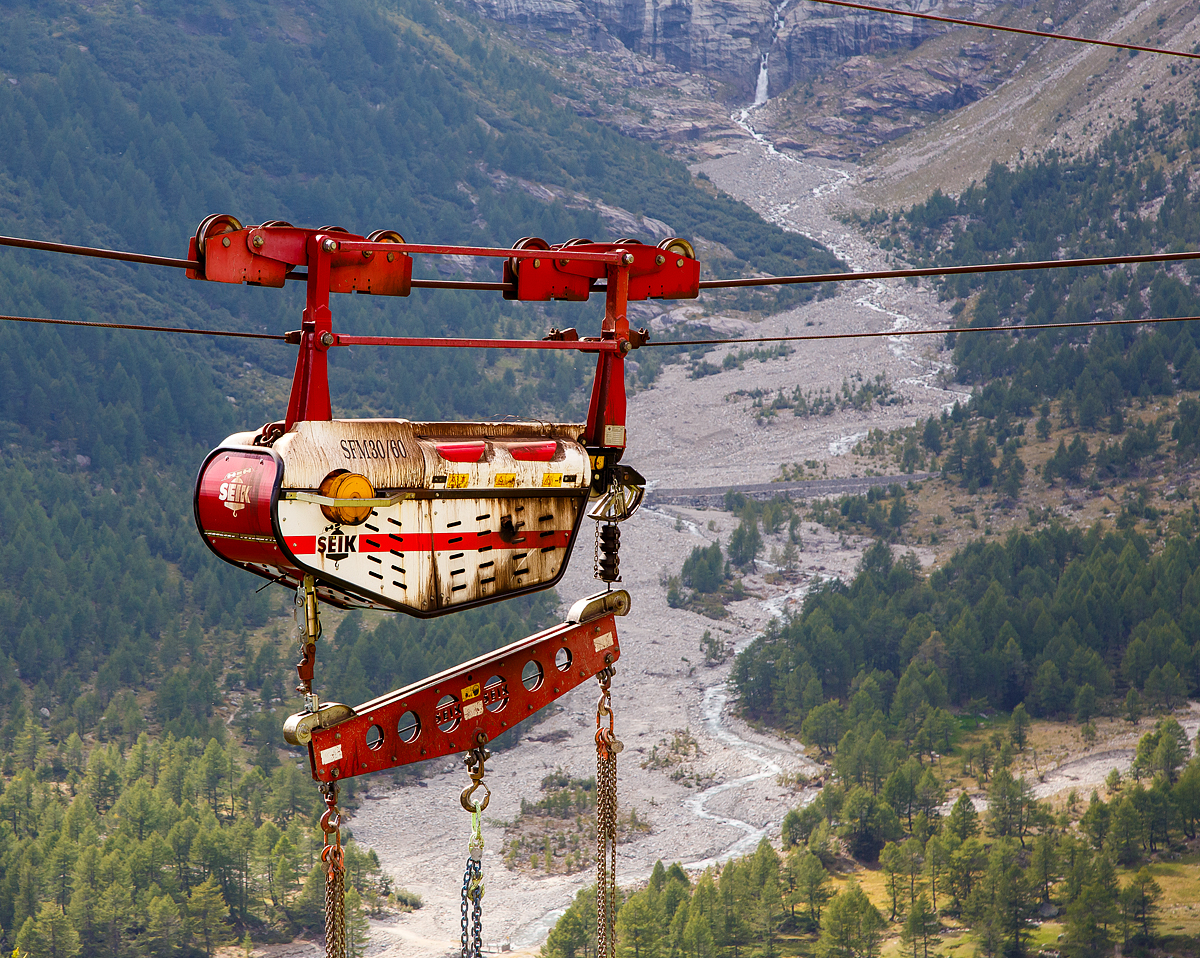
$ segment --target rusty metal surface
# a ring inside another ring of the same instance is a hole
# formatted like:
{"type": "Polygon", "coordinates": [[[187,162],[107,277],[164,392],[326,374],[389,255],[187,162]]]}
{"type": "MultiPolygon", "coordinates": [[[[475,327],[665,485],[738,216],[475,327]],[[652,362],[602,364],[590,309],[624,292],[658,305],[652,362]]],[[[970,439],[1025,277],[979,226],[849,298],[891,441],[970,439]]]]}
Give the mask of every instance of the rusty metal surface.
{"type": "Polygon", "coordinates": [[[469,749],[495,737],[614,663],[620,654],[614,617],[608,614],[577,625],[564,623],[400,690],[366,702],[355,709],[355,716],[331,726],[311,728],[310,754],[314,777],[325,782],[400,766],[469,749]],[[528,677],[541,676],[535,683],[528,677]]]}
{"type": "Polygon", "coordinates": [[[560,475],[560,485],[585,487],[590,478],[587,456],[578,441],[583,425],[538,422],[414,423],[400,419],[301,421],[272,446],[284,461],[284,488],[316,491],[332,471],[341,468],[364,476],[376,490],[488,489],[543,487],[547,473],[560,475]],[[552,469],[542,468],[543,463],[519,462],[506,452],[505,443],[555,438],[563,447],[552,469]],[[445,462],[437,453],[436,444],[472,439],[489,442],[485,461],[478,463],[445,462]],[[510,486],[498,486],[496,477],[513,476],[510,486]],[[445,477],[445,483],[434,483],[437,476],[445,477]],[[450,480],[450,475],[468,477],[450,480]],[[578,477],[568,483],[566,476],[578,477]]]}
{"type": "Polygon", "coordinates": [[[316,504],[279,500],[277,510],[284,549],[292,565],[311,572],[325,583],[377,600],[392,608],[424,616],[548,587],[563,574],[586,503],[586,489],[571,496],[522,495],[441,499],[405,500],[391,507],[374,509],[366,523],[353,527],[329,524],[316,504]]]}
{"type": "MultiPolygon", "coordinates": [[[[564,572],[588,500],[591,472],[586,449],[573,439],[583,427],[548,423],[413,423],[401,420],[302,421],[269,448],[253,447],[226,451],[202,474],[198,488],[205,517],[196,516],[207,541],[223,558],[266,577],[296,582],[305,573],[316,576],[321,599],[343,606],[385,607],[424,617],[550,587],[564,572]],[[361,509],[332,512],[311,494],[340,469],[368,480],[355,482],[367,504],[361,509]],[[252,466],[264,474],[244,496],[254,501],[255,527],[246,525],[251,505],[222,500],[231,480],[223,472],[242,472],[252,466]]],[[[245,442],[255,434],[241,433],[234,437],[245,442]]]]}

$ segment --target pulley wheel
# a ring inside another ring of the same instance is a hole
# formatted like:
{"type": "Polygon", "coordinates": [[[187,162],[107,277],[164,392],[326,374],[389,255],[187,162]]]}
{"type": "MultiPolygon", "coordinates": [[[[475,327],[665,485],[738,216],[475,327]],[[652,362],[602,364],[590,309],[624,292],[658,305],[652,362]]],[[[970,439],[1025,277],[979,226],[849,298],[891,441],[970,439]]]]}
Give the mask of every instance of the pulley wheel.
{"type": "Polygon", "coordinates": [[[641,504],[645,491],[645,478],[630,466],[618,465],[613,467],[612,478],[608,488],[594,503],[588,510],[587,515],[594,520],[609,522],[621,522],[633,515],[641,504]]]}
{"type": "Polygon", "coordinates": [[[658,248],[670,253],[694,260],[696,257],[693,245],[686,239],[675,237],[670,237],[662,241],[658,244],[658,248]]]}
{"type": "MultiPolygon", "coordinates": [[[[528,249],[545,250],[549,251],[551,247],[544,239],[537,237],[523,237],[513,244],[513,249],[528,249]]],[[[513,257],[509,259],[509,265],[514,274],[519,272],[521,259],[513,257]]]]}
{"type": "Polygon", "coordinates": [[[197,251],[198,260],[203,268],[206,254],[206,243],[209,238],[230,232],[238,231],[243,228],[239,220],[230,214],[212,214],[202,220],[196,231],[197,251]]]}
{"type": "Polygon", "coordinates": [[[369,234],[366,238],[369,242],[382,243],[394,243],[403,244],[406,242],[403,236],[398,232],[394,230],[376,230],[369,234]]]}

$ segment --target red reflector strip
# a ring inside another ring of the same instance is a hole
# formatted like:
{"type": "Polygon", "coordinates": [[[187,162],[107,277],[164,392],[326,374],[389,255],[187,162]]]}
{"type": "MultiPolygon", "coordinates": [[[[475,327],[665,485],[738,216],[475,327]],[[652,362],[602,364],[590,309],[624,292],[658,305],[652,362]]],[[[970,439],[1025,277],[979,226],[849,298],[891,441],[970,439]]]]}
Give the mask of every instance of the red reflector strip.
{"type": "MultiPolygon", "coordinates": [[[[462,533],[416,533],[392,537],[390,545],[359,535],[342,535],[337,544],[338,549],[352,546],[355,553],[385,553],[393,549],[404,552],[462,551],[462,533]],[[348,545],[345,540],[351,540],[348,545]]],[[[519,535],[512,543],[489,539],[489,547],[494,550],[526,550],[532,545],[541,548],[564,548],[570,544],[571,530],[544,530],[531,536],[519,535]]],[[[289,550],[296,555],[319,555],[318,539],[328,537],[306,536],[291,536],[284,539],[289,550]]]]}
{"type": "Polygon", "coordinates": [[[486,443],[482,441],[475,442],[441,443],[435,444],[435,450],[442,459],[452,462],[479,462],[486,452],[486,443]]]}
{"type": "Polygon", "coordinates": [[[510,453],[515,460],[522,461],[537,461],[548,462],[552,460],[557,450],[557,443],[553,441],[543,441],[514,444],[508,447],[510,453]]]}

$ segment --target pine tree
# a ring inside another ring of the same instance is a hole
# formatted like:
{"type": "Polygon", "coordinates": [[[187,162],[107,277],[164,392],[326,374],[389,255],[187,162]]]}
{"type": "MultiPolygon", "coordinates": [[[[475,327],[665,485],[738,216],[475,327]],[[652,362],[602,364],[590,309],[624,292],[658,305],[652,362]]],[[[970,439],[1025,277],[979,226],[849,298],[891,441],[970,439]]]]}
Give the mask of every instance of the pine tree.
{"type": "Polygon", "coordinates": [[[946,820],[945,829],[962,843],[978,834],[979,827],[978,820],[979,816],[969,795],[964,791],[959,796],[946,820]]]}
{"type": "Polygon", "coordinates": [[[1027,742],[1029,729],[1031,722],[1023,702],[1014,708],[1010,721],[1010,735],[1013,743],[1019,751],[1023,752],[1027,742]]]}
{"type": "Polygon", "coordinates": [[[1156,914],[1163,894],[1161,887],[1155,880],[1147,868],[1143,867],[1131,878],[1129,883],[1121,890],[1119,907],[1123,925],[1125,944],[1132,938],[1131,930],[1148,941],[1151,937],[1156,914]]]}
{"type": "Polygon", "coordinates": [[[229,927],[225,921],[229,911],[228,907],[215,880],[210,877],[193,889],[188,901],[187,911],[193,934],[199,939],[205,951],[207,958],[212,958],[213,951],[218,947],[228,942],[230,938],[229,927]]]}
{"type": "Polygon", "coordinates": [[[72,923],[53,902],[45,902],[37,915],[26,918],[16,938],[16,948],[22,955],[31,958],[73,958],[80,953],[80,941],[72,923]]]}
{"type": "Polygon", "coordinates": [[[362,958],[369,943],[369,922],[363,906],[361,896],[352,885],[345,890],[345,917],[346,951],[347,958],[362,958]]]}
{"type": "Polygon", "coordinates": [[[873,958],[878,954],[885,921],[858,885],[853,881],[831,900],[827,909],[818,946],[818,952],[822,958],[873,958]]]}
{"type": "Polygon", "coordinates": [[[912,958],[930,958],[931,947],[938,937],[940,925],[936,912],[930,904],[925,894],[921,893],[914,901],[905,922],[902,933],[902,939],[911,949],[912,958]]]}
{"type": "Polygon", "coordinates": [[[617,927],[618,955],[622,958],[658,958],[660,951],[660,941],[663,923],[661,914],[655,909],[648,888],[632,894],[617,913],[617,927]]]}
{"type": "Polygon", "coordinates": [[[172,958],[179,953],[183,928],[183,923],[180,909],[170,896],[164,895],[153,898],[149,906],[147,926],[141,940],[148,953],[155,958],[172,958]]]}
{"type": "Polygon", "coordinates": [[[796,874],[797,896],[807,907],[809,917],[815,930],[819,930],[821,926],[822,911],[832,895],[832,885],[827,871],[817,856],[808,851],[794,852],[793,857],[797,862],[795,869],[796,874]]]}

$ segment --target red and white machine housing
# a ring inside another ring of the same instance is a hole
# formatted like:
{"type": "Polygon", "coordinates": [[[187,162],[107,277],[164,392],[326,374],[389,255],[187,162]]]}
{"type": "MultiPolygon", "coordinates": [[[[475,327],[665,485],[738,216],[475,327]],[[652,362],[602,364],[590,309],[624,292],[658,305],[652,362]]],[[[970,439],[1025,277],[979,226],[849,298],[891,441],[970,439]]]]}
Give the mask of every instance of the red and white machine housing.
{"type": "Polygon", "coordinates": [[[420,616],[430,616],[548,587],[561,578],[588,501],[592,471],[582,442],[583,425],[531,423],[414,423],[403,420],[300,421],[268,448],[254,447],[255,433],[232,435],[205,460],[195,489],[196,519],[207,544],[223,558],[266,577],[299,582],[306,573],[316,577],[319,598],[341,607],[385,608],[420,616]]]}
{"type": "Polygon", "coordinates": [[[626,446],[624,356],[647,339],[645,331],[631,331],[625,314],[628,299],[696,297],[699,290],[699,266],[687,241],[672,239],[652,247],[628,239],[608,244],[577,240],[554,248],[538,239],[523,239],[512,250],[408,244],[396,232],[380,231],[365,237],[328,227],[313,231],[278,222],[244,228],[231,216],[217,215],[202,221],[190,248],[192,278],[279,287],[290,278],[307,280],[307,301],[301,329],[286,338],[300,347],[286,420],[231,436],[205,459],[197,480],[194,501],[196,521],[207,544],[221,558],[274,581],[296,586],[312,575],[319,598],[336,606],[382,608],[428,617],[550,587],[562,576],[590,496],[609,493],[620,484],[620,459],[626,446]],[[569,349],[598,355],[587,423],[506,422],[422,423],[400,419],[336,420],[332,415],[327,373],[328,349],[356,345],[569,349]],[[601,280],[607,303],[599,337],[581,339],[574,330],[554,331],[543,341],[352,336],[333,332],[329,300],[331,291],[406,296],[414,286],[495,288],[518,300],[586,300],[601,280]],[[505,283],[479,284],[413,280],[412,253],[503,257],[505,283]]]}

